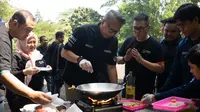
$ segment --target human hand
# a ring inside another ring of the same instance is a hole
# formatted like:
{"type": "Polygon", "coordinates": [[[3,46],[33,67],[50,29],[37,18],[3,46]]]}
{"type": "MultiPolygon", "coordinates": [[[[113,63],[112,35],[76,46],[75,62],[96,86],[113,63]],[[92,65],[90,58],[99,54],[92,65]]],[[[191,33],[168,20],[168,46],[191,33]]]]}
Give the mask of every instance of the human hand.
{"type": "Polygon", "coordinates": [[[141,55],[137,49],[135,48],[134,47],[131,51],[132,57],[134,57],[138,63],[142,63],[141,62],[143,59],[141,55]]]}
{"type": "Polygon", "coordinates": [[[186,102],[187,105],[188,106],[183,109],[178,112],[196,112],[198,108],[194,105],[191,103],[186,102]]]}
{"type": "Polygon", "coordinates": [[[146,94],[142,97],[141,101],[142,103],[150,105],[152,103],[156,101],[153,94],[146,94]]]}
{"type": "Polygon", "coordinates": [[[48,65],[45,67],[50,68],[50,70],[46,72],[50,72],[52,69],[53,68],[49,65],[48,65]]]}
{"type": "Polygon", "coordinates": [[[35,103],[40,104],[44,104],[42,105],[46,104],[51,103],[51,99],[52,101],[51,97],[44,93],[39,91],[33,91],[29,94],[29,98],[35,103]]]}
{"type": "Polygon", "coordinates": [[[81,70],[84,70],[90,73],[91,73],[93,72],[93,68],[91,62],[85,59],[82,59],[79,63],[79,67],[83,69],[81,70]]]}
{"type": "Polygon", "coordinates": [[[25,69],[24,68],[23,73],[26,75],[34,75],[38,73],[39,71],[39,69],[35,67],[30,67],[25,69]]]}
{"type": "Polygon", "coordinates": [[[124,59],[126,61],[128,61],[132,58],[131,49],[130,47],[126,52],[126,56],[125,54],[124,59]]]}

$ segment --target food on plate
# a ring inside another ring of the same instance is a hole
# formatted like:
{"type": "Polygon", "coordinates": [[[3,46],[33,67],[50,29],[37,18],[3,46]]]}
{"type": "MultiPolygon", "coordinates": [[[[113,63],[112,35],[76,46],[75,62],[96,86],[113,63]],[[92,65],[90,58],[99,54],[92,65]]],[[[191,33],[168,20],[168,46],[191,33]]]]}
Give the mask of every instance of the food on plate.
{"type": "Polygon", "coordinates": [[[172,99],[171,100],[172,103],[176,103],[176,99],[174,98],[172,99]]]}
{"type": "Polygon", "coordinates": [[[185,104],[184,102],[180,102],[176,101],[176,102],[169,103],[168,106],[173,107],[177,107],[181,106],[185,104]]]}
{"type": "Polygon", "coordinates": [[[73,85],[67,89],[71,89],[74,90],[76,88],[75,85],[73,85]]]}
{"type": "Polygon", "coordinates": [[[176,107],[184,105],[186,103],[178,101],[174,98],[172,98],[170,103],[167,105],[171,107],[176,107]]]}
{"type": "Polygon", "coordinates": [[[127,106],[131,108],[143,105],[139,102],[123,102],[123,106],[127,106]]]}
{"type": "Polygon", "coordinates": [[[40,105],[35,108],[36,112],[64,112],[68,109],[63,105],[57,106],[56,108],[50,107],[45,107],[40,105]]]}
{"type": "Polygon", "coordinates": [[[36,112],[49,112],[47,110],[39,109],[37,109],[36,112]]]}

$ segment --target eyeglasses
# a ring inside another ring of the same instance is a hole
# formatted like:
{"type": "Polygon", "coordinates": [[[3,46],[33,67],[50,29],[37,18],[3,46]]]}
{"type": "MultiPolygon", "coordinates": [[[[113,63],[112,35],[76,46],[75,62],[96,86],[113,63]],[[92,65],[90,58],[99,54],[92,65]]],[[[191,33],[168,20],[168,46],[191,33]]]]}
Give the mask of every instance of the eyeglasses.
{"type": "Polygon", "coordinates": [[[108,32],[111,33],[117,34],[121,31],[120,30],[116,30],[112,28],[108,22],[106,20],[107,25],[109,29],[108,32]]]}
{"type": "Polygon", "coordinates": [[[138,26],[133,26],[133,31],[137,31],[135,30],[139,31],[144,30],[147,26],[148,28],[148,25],[146,26],[143,27],[143,26],[136,27],[138,26]]]}

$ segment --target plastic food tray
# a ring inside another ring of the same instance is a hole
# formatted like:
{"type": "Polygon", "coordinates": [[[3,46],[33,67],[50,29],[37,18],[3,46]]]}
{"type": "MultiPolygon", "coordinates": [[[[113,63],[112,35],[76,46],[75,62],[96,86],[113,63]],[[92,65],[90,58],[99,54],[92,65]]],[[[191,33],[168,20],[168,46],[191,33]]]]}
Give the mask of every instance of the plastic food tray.
{"type": "MultiPolygon", "coordinates": [[[[134,111],[142,109],[148,106],[149,105],[144,104],[140,104],[142,105],[132,107],[123,105],[122,108],[129,111],[134,111]]],[[[136,103],[140,103],[140,101],[131,99],[126,99],[118,101],[122,103],[123,103],[123,104],[127,102],[128,104],[128,102],[132,103],[130,102],[136,103]]]]}
{"type": "Polygon", "coordinates": [[[152,103],[154,109],[163,110],[176,112],[180,110],[181,110],[186,107],[186,106],[185,102],[189,102],[194,104],[194,102],[189,99],[178,97],[174,96],[173,96],[166,98],[162,100],[152,103]],[[175,99],[176,101],[176,103],[181,102],[185,103],[184,104],[179,106],[169,106],[170,103],[174,103],[171,101],[175,99]]]}

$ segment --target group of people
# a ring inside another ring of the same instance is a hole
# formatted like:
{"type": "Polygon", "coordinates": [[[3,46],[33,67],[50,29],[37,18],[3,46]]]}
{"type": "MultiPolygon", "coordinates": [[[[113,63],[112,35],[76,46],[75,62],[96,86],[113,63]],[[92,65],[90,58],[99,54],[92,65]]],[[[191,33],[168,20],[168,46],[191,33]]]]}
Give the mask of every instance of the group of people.
{"type": "MultiPolygon", "coordinates": [[[[200,46],[199,42],[200,38],[200,30],[199,26],[200,14],[200,8],[197,6],[193,4],[187,3],[189,4],[184,4],[177,9],[173,17],[174,21],[175,19],[176,26],[184,35],[185,37],[178,43],[173,63],[171,66],[171,70],[167,73],[167,77],[165,78],[164,82],[160,88],[159,86],[158,93],[154,94],[145,94],[142,99],[142,102],[149,104],[150,104],[155,101],[163,99],[170,96],[176,96],[195,99],[200,99],[200,71],[199,64],[200,64],[199,60],[200,56],[200,46]]],[[[188,106],[181,112],[199,112],[200,110],[192,104],[188,104],[188,106]]],[[[164,32],[166,33],[167,24],[165,22],[164,25],[164,32]]],[[[166,62],[168,61],[168,58],[164,58],[166,62]]],[[[177,38],[176,43],[179,39],[177,38]]],[[[170,53],[167,54],[170,55],[170,53]]],[[[169,29],[169,24],[168,27],[169,29]]]]}
{"type": "MultiPolygon", "coordinates": [[[[38,38],[32,31],[35,26],[34,19],[31,13],[25,10],[18,11],[13,15],[8,23],[0,23],[0,59],[0,82],[7,88],[6,96],[12,112],[17,112],[24,105],[30,103],[37,103],[46,104],[51,102],[51,98],[42,92],[44,88],[43,89],[44,76],[47,82],[47,90],[53,93],[59,93],[62,85],[65,84],[67,100],[71,98],[75,95],[70,88],[73,84],[75,86],[86,83],[99,82],[118,83],[116,64],[125,64],[125,75],[132,71],[136,78],[135,83],[136,88],[135,93],[135,99],[139,100],[142,99],[142,102],[150,104],[154,101],[162,99],[171,96],[177,96],[189,98],[196,98],[200,99],[200,60],[199,62],[200,54],[200,29],[199,25],[200,17],[200,8],[193,4],[188,3],[179,7],[172,18],[168,18],[162,21],[164,38],[160,42],[158,41],[148,33],[150,28],[149,18],[147,14],[141,13],[137,15],[133,18],[132,26],[133,36],[127,37],[118,51],[118,40],[116,36],[120,31],[121,27],[125,24],[125,20],[120,12],[112,10],[106,13],[102,20],[97,24],[91,24],[83,25],[75,29],[66,44],[63,44],[64,38],[64,32],[57,32],[55,35],[56,39],[51,45],[47,46],[47,37],[43,36],[40,37],[41,46],[37,47],[38,38]],[[12,52],[12,38],[17,38],[16,48],[16,52],[12,52]],[[37,67],[48,67],[52,68],[52,71],[44,72],[39,70],[37,67]],[[156,87],[158,92],[155,95],[155,79],[157,79],[156,87]],[[185,37],[181,37],[181,32],[183,33],[185,37]]],[[[188,107],[182,111],[193,112],[198,111],[198,108],[191,104],[188,104],[188,107]]],[[[2,106],[4,104],[0,102],[2,106]]]]}

